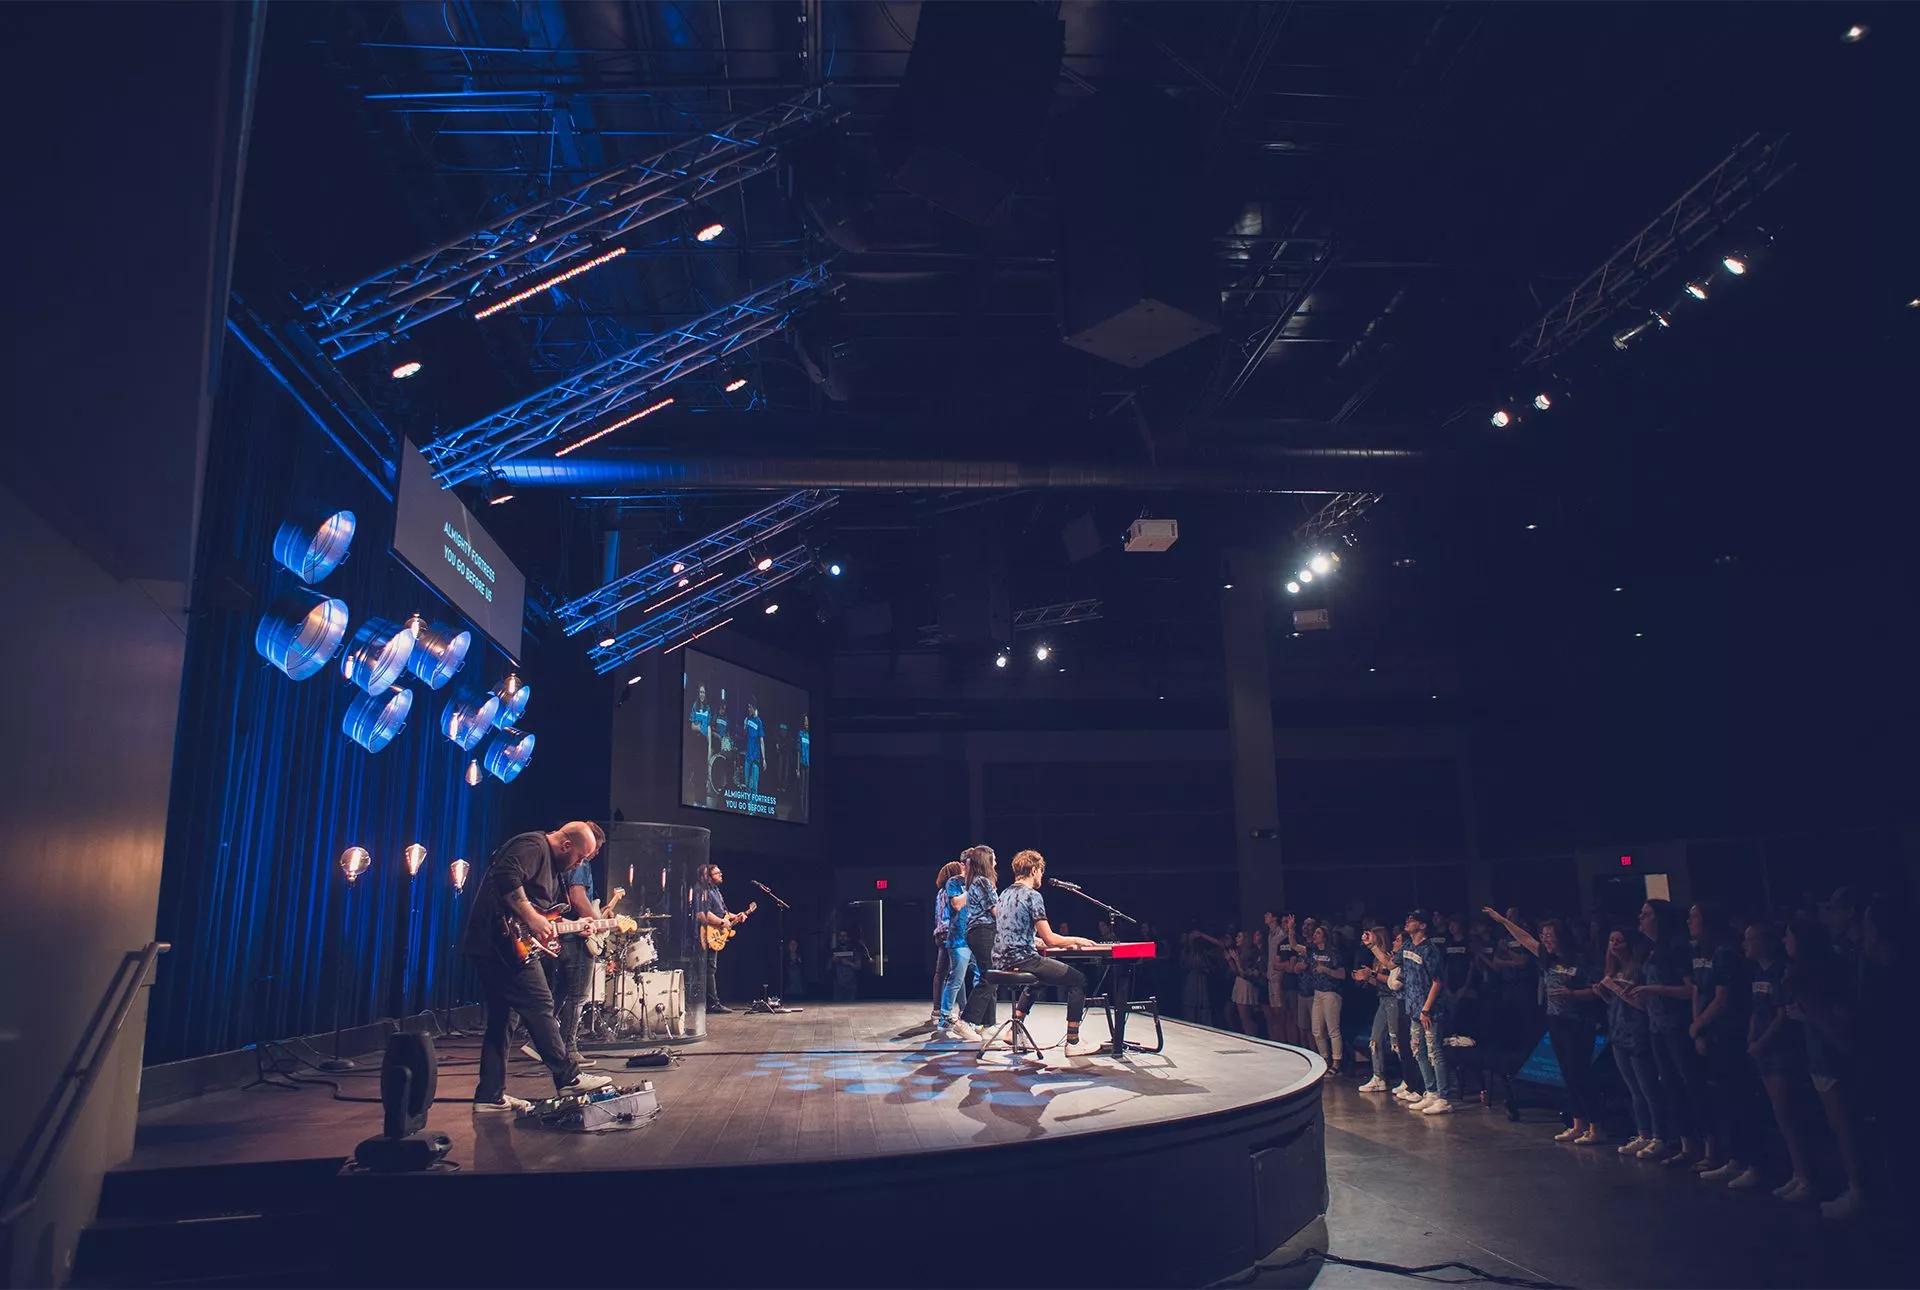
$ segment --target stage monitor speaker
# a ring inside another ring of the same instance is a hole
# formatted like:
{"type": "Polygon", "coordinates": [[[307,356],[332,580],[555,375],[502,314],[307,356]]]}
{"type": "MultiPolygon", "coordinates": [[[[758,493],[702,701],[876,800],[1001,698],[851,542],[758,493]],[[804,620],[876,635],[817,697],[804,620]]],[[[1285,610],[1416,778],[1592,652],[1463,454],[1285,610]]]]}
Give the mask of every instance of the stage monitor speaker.
{"type": "Polygon", "coordinates": [[[1003,209],[1020,181],[1028,173],[1045,130],[1064,51],[1064,26],[1051,6],[1029,3],[982,3],[977,0],[923,0],[906,70],[881,133],[881,156],[898,184],[957,216],[984,225],[1003,209]]]}
{"type": "Polygon", "coordinates": [[[1126,367],[1139,368],[1219,331],[1219,298],[1203,192],[1204,131],[1185,109],[1153,91],[1106,90],[1077,108],[1064,122],[1052,162],[1061,224],[1062,331],[1066,344],[1126,367]]]}

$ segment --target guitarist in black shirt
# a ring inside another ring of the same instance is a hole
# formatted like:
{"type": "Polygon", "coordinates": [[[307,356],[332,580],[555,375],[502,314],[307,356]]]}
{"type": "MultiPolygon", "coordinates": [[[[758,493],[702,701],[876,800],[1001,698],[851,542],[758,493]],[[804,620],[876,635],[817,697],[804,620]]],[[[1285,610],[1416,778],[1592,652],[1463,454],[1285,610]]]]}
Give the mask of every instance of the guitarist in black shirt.
{"type": "Polygon", "coordinates": [[[582,1073],[566,1053],[547,980],[538,962],[515,955],[508,932],[510,914],[539,939],[548,941],[556,930],[541,910],[551,908],[559,897],[559,875],[592,858],[604,842],[604,831],[589,821],[571,821],[551,832],[528,832],[511,837],[494,852],[471,905],[463,937],[463,950],[474,962],[486,1004],[486,1021],[474,1107],[476,1113],[510,1111],[530,1105],[505,1093],[509,1013],[519,1012],[534,1046],[561,1092],[584,1092],[610,1085],[608,1077],[582,1073]]]}

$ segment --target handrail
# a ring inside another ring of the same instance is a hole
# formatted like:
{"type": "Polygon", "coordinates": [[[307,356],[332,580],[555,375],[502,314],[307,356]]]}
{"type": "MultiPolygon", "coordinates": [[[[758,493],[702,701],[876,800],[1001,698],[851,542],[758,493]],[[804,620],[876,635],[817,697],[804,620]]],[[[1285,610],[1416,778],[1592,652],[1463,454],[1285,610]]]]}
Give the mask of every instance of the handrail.
{"type": "Polygon", "coordinates": [[[146,984],[158,955],[170,951],[171,943],[151,941],[142,949],[125,954],[82,1035],[68,1064],[27,1137],[9,1165],[0,1194],[0,1250],[11,1253],[13,1227],[36,1204],[39,1190],[74,1124],[140,991],[146,984]]]}

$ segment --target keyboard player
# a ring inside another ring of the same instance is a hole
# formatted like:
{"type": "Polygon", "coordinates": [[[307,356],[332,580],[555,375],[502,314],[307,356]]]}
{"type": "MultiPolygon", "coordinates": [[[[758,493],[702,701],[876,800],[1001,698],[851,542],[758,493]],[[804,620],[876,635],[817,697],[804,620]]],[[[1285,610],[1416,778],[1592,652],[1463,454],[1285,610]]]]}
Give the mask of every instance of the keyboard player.
{"type": "MultiPolygon", "coordinates": [[[[1012,859],[1013,882],[996,901],[995,921],[994,968],[1029,973],[1043,983],[1062,989],[1068,1010],[1064,1054],[1073,1057],[1093,1050],[1079,1047],[1081,1024],[1085,1006],[1087,979],[1079,969],[1043,955],[1043,950],[1093,949],[1097,943],[1084,938],[1060,935],[1050,928],[1040,888],[1044,879],[1045,859],[1037,850],[1022,850],[1012,859]]],[[[1013,1008],[1017,1018],[1024,1018],[1032,1005],[1034,986],[1023,988],[1013,1008]]]]}

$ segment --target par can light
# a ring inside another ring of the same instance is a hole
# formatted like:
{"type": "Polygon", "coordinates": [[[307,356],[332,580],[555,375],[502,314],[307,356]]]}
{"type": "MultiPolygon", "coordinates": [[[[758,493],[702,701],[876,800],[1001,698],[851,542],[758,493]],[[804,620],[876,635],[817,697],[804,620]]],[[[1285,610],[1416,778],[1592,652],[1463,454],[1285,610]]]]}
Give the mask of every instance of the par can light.
{"type": "Polygon", "coordinates": [[[344,601],[301,589],[278,597],[256,627],[255,644],[256,652],[294,681],[309,679],[323,669],[341,645],[347,627],[348,607],[344,601]]]}
{"type": "Polygon", "coordinates": [[[349,552],[357,525],[353,511],[341,510],[321,516],[289,519],[280,526],[273,541],[273,556],[276,561],[304,583],[313,585],[324,579],[344,561],[349,552]]]}
{"type": "Polygon", "coordinates": [[[343,734],[370,753],[377,753],[385,748],[404,728],[413,704],[413,692],[405,687],[394,687],[384,692],[357,695],[349,706],[342,722],[343,734]]]}
{"type": "Polygon", "coordinates": [[[487,771],[503,783],[510,783],[525,769],[532,757],[536,740],[535,734],[507,730],[496,736],[489,744],[484,756],[484,764],[487,771]]]}
{"type": "Polygon", "coordinates": [[[380,696],[397,681],[405,671],[416,644],[414,636],[404,627],[389,620],[368,619],[355,633],[341,663],[342,676],[370,696],[380,696]]]}

